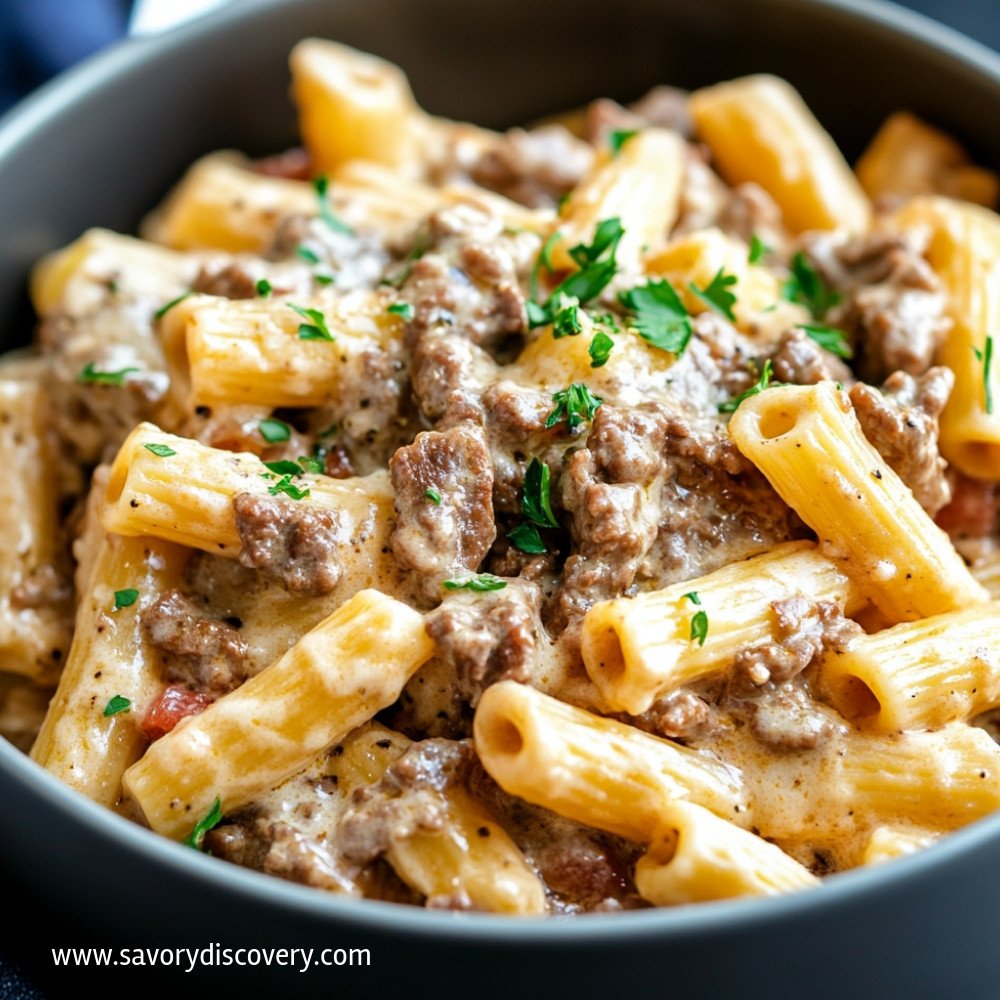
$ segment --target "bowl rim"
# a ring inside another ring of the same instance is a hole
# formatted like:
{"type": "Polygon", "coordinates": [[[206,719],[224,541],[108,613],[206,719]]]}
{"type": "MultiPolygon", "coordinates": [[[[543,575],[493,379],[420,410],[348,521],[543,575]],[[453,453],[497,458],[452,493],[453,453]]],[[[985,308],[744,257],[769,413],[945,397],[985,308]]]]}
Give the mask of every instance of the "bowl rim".
{"type": "MultiPolygon", "coordinates": [[[[223,893],[233,902],[253,900],[313,919],[327,919],[373,931],[405,932],[410,939],[430,938],[448,943],[503,944],[522,949],[564,943],[607,942],[626,937],[632,942],[670,938],[675,941],[742,928],[750,919],[758,929],[790,923],[820,907],[834,910],[917,881],[1000,839],[1000,811],[947,834],[929,847],[887,864],[850,870],[827,877],[817,889],[768,898],[743,898],[681,906],[602,914],[594,912],[572,920],[475,913],[461,915],[380,901],[344,897],[214,859],[158,835],[71,789],[0,737],[0,770],[39,800],[111,846],[127,849],[139,860],[154,865],[163,876],[195,877],[223,893]]],[[[61,113],[154,58],[279,6],[277,0],[244,0],[216,9],[160,34],[128,38],[54,78],[0,117],[0,164],[52,116],[61,113]]],[[[808,5],[903,38],[924,50],[966,65],[1000,86],[1000,53],[922,14],[887,0],[776,0],[790,7],[808,5]]],[[[284,0],[283,7],[307,6],[312,0],[284,0]]]]}

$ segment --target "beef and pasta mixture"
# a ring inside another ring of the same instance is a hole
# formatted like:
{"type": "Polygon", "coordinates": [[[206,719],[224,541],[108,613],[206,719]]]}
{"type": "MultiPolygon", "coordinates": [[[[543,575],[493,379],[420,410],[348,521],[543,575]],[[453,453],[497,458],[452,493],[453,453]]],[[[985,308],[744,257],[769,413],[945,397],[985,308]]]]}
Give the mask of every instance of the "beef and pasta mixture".
{"type": "Polygon", "coordinates": [[[853,172],[789,85],[760,76],[692,93],[660,86],[628,106],[605,99],[538,125],[496,133],[431,117],[417,108],[398,69],[328,42],[307,41],[291,58],[304,147],[260,161],[220,152],[197,163],[134,239],[95,229],[39,266],[31,288],[40,319],[35,349],[0,362],[0,452],[20,473],[1,489],[8,535],[2,567],[0,731],[68,784],[141,823],[227,861],[331,892],[454,910],[568,914],[808,888],[824,875],[908,852],[1000,806],[1000,751],[988,735],[1000,692],[997,525],[1000,429],[991,319],[1000,317],[998,182],[947,135],[905,112],[889,118],[853,172]],[[917,612],[896,612],[879,596],[895,579],[851,557],[835,512],[818,522],[808,501],[843,456],[811,462],[792,492],[736,445],[729,421],[791,389],[793,399],[832,398],[871,459],[864,475],[915,506],[885,537],[928,537],[948,553],[917,612]],[[885,673],[922,642],[907,704],[893,715],[878,671],[835,682],[833,665],[870,659],[885,673]],[[356,602],[379,599],[387,633],[368,637],[377,683],[351,681],[356,602]],[[517,777],[503,761],[538,750],[517,777]]]}

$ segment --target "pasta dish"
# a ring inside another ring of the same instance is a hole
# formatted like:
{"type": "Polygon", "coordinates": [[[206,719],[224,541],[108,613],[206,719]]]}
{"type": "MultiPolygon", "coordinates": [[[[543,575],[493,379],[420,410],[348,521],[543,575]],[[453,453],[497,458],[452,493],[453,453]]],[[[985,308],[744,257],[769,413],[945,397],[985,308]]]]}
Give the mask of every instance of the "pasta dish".
{"type": "Polygon", "coordinates": [[[883,125],[853,170],[789,83],[761,74],[688,93],[660,86],[629,107],[608,100],[503,134],[424,113],[400,68],[332,42],[305,39],[290,56],[303,147],[257,161],[225,150],[197,161],[133,238],[96,228],[37,264],[30,287],[39,322],[35,347],[0,360],[5,554],[0,563],[0,731],[73,789],[162,835],[236,864],[335,893],[447,909],[540,916],[663,906],[822,888],[823,876],[907,854],[1000,808],[1000,604],[997,483],[1000,479],[1000,376],[992,353],[1000,321],[1000,180],[939,129],[901,110],[883,125]]]}

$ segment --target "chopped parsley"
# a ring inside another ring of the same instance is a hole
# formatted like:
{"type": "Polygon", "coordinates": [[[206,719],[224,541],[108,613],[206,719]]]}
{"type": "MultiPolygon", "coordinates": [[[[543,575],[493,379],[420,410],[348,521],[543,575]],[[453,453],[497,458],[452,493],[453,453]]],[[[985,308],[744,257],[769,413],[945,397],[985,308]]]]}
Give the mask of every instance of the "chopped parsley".
{"type": "MultiPolygon", "coordinates": [[[[709,629],[709,622],[707,613],[703,608],[694,614],[691,620],[689,637],[692,642],[697,641],[700,647],[704,645],[709,629]]],[[[697,592],[689,592],[683,596],[692,603],[700,608],[702,603],[697,592]]]]}
{"type": "Polygon", "coordinates": [[[609,147],[613,156],[617,156],[627,142],[638,134],[639,129],[613,129],[608,136],[608,141],[609,147]]]}
{"type": "MultiPolygon", "coordinates": [[[[531,300],[527,307],[529,327],[533,328],[556,321],[557,312],[566,308],[567,300],[575,300],[575,304],[582,305],[597,297],[614,277],[618,269],[615,257],[618,245],[624,233],[619,219],[616,217],[599,222],[591,244],[579,244],[569,249],[569,254],[578,267],[553,290],[543,305],[531,300]]],[[[537,291],[537,270],[539,263],[551,270],[550,255],[554,233],[540,251],[538,262],[532,276],[537,291]]],[[[571,317],[578,322],[578,315],[572,310],[568,317],[560,321],[564,324],[563,335],[581,332],[565,327],[571,317]]]]}
{"type": "Polygon", "coordinates": [[[286,475],[292,476],[301,474],[304,470],[295,462],[288,460],[277,460],[279,461],[264,462],[263,464],[271,471],[281,476],[286,475]]]}
{"type": "Polygon", "coordinates": [[[273,287],[270,281],[265,278],[260,278],[255,285],[255,289],[258,296],[262,298],[268,298],[272,293],[273,287]]]}
{"type": "Polygon", "coordinates": [[[603,398],[594,396],[584,383],[572,383],[568,387],[553,394],[552,399],[556,405],[546,418],[545,427],[550,428],[565,420],[569,432],[574,432],[581,424],[592,420],[597,409],[603,402],[603,398]]]}
{"type": "Polygon", "coordinates": [[[141,371],[136,367],[128,367],[115,371],[99,371],[95,369],[94,362],[88,362],[77,376],[77,381],[81,383],[98,384],[116,386],[123,386],[126,380],[126,376],[131,373],[141,371]]]}
{"type": "Polygon", "coordinates": [[[388,313],[399,316],[406,322],[412,321],[414,314],[414,309],[411,303],[400,301],[389,305],[387,309],[388,313]]]}
{"type": "Polygon", "coordinates": [[[312,249],[300,243],[296,248],[296,255],[305,262],[316,265],[320,263],[320,257],[312,249]]]}
{"type": "Polygon", "coordinates": [[[298,461],[300,467],[303,472],[319,475],[325,473],[325,449],[321,449],[316,447],[313,455],[307,456],[299,456],[298,461]]]}
{"type": "Polygon", "coordinates": [[[278,481],[268,488],[268,493],[272,496],[276,496],[280,493],[284,493],[294,500],[300,500],[310,496],[311,490],[307,487],[301,488],[292,483],[292,474],[287,474],[282,476],[278,481]]]}
{"type": "Polygon", "coordinates": [[[321,273],[314,273],[312,277],[313,281],[318,284],[324,286],[332,284],[335,280],[335,276],[331,274],[321,273]]]}
{"type": "Polygon", "coordinates": [[[545,554],[547,549],[536,527],[528,523],[521,523],[508,534],[509,541],[518,549],[529,554],[545,554]]]}
{"type": "Polygon", "coordinates": [[[164,458],[173,456],[178,453],[168,445],[160,443],[146,443],[142,446],[150,452],[158,457],[164,458]]]}
{"type": "Polygon", "coordinates": [[[217,796],[208,811],[195,825],[191,833],[182,841],[185,845],[195,849],[201,851],[204,838],[207,832],[214,828],[222,820],[222,808],[221,799],[217,796]]]}
{"type": "Polygon", "coordinates": [[[575,336],[582,332],[581,310],[578,301],[574,298],[566,298],[557,308],[552,318],[553,332],[553,338],[558,339],[564,336],[575,336]]]}
{"type": "Polygon", "coordinates": [[[972,348],[977,359],[982,362],[982,377],[984,392],[984,401],[985,413],[989,415],[993,414],[993,402],[991,378],[990,371],[992,362],[993,344],[993,335],[986,335],[983,349],[972,348]]]}
{"type": "Polygon", "coordinates": [[[791,274],[782,287],[781,296],[787,301],[805,305],[815,318],[821,318],[827,311],[842,300],[840,294],[829,288],[802,251],[798,251],[794,256],[790,264],[791,274]]]}
{"type": "Polygon", "coordinates": [[[320,340],[332,342],[336,339],[329,329],[325,316],[320,310],[298,306],[288,302],[288,306],[304,319],[309,321],[300,324],[298,328],[298,338],[305,340],[320,340]]]}
{"type": "Polygon", "coordinates": [[[692,334],[692,326],[689,313],[673,288],[666,280],[651,281],[618,294],[620,303],[632,313],[632,326],[641,337],[653,346],[679,356],[685,349],[692,334]]]}
{"type": "Polygon", "coordinates": [[[552,510],[550,495],[550,472],[548,465],[533,457],[525,473],[521,502],[522,513],[533,523],[542,527],[558,527],[559,524],[552,510]]]}
{"type": "Polygon", "coordinates": [[[193,294],[190,290],[171,300],[154,312],[153,316],[154,320],[160,320],[172,309],[193,294]]]}
{"type": "Polygon", "coordinates": [[[121,609],[133,606],[137,600],[139,595],[139,590],[134,588],[128,588],[114,592],[114,610],[117,611],[121,609]]]}
{"type": "Polygon", "coordinates": [[[264,440],[271,444],[289,441],[291,434],[291,427],[284,422],[275,418],[265,418],[259,422],[258,427],[259,432],[264,440]]]}
{"type": "Polygon", "coordinates": [[[724,268],[720,267],[708,285],[704,288],[700,288],[692,282],[688,286],[691,292],[711,308],[732,322],[736,319],[733,308],[736,302],[736,297],[729,289],[736,284],[738,280],[736,275],[726,273],[724,268]]]}
{"type": "Polygon", "coordinates": [[[436,505],[440,505],[442,501],[441,495],[439,491],[432,487],[429,487],[424,492],[424,496],[429,500],[436,505]]]}
{"type": "Polygon", "coordinates": [[[475,592],[485,592],[498,590],[507,587],[506,582],[491,574],[486,573],[470,577],[463,580],[446,580],[442,583],[444,588],[450,590],[467,590],[475,592]]]}
{"type": "Polygon", "coordinates": [[[591,368],[599,368],[604,366],[608,360],[614,346],[614,341],[605,331],[598,331],[592,338],[588,350],[589,355],[591,358],[591,368]]]}
{"type": "Polygon", "coordinates": [[[751,238],[748,255],[748,263],[753,264],[759,263],[763,258],[771,253],[772,248],[765,244],[755,232],[751,238]]]}
{"type": "Polygon", "coordinates": [[[109,700],[102,713],[104,717],[110,717],[120,713],[130,711],[132,703],[130,699],[120,695],[115,695],[109,700]]]}
{"type": "Polygon", "coordinates": [[[771,359],[766,359],[757,382],[748,389],[733,399],[718,405],[719,413],[733,413],[743,401],[763,391],[769,387],[779,383],[771,383],[772,369],[771,359]]]}
{"type": "Polygon", "coordinates": [[[320,175],[312,182],[317,196],[320,216],[326,225],[333,231],[350,236],[354,235],[354,230],[333,212],[329,196],[329,181],[327,175],[320,175]]]}
{"type": "Polygon", "coordinates": [[[798,324],[797,328],[802,330],[821,347],[844,359],[849,359],[853,357],[853,351],[846,339],[844,332],[838,328],[817,324],[798,324]]]}

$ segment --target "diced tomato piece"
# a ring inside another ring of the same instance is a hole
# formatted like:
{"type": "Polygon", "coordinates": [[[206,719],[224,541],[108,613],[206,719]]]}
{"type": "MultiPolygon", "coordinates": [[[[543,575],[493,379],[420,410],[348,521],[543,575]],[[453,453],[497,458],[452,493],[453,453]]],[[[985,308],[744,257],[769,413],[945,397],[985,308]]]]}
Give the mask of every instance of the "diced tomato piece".
{"type": "Polygon", "coordinates": [[[212,703],[213,699],[208,695],[195,692],[182,685],[173,684],[165,687],[157,699],[152,703],[139,727],[141,732],[151,741],[155,741],[168,733],[183,719],[189,716],[199,714],[212,703]]]}

